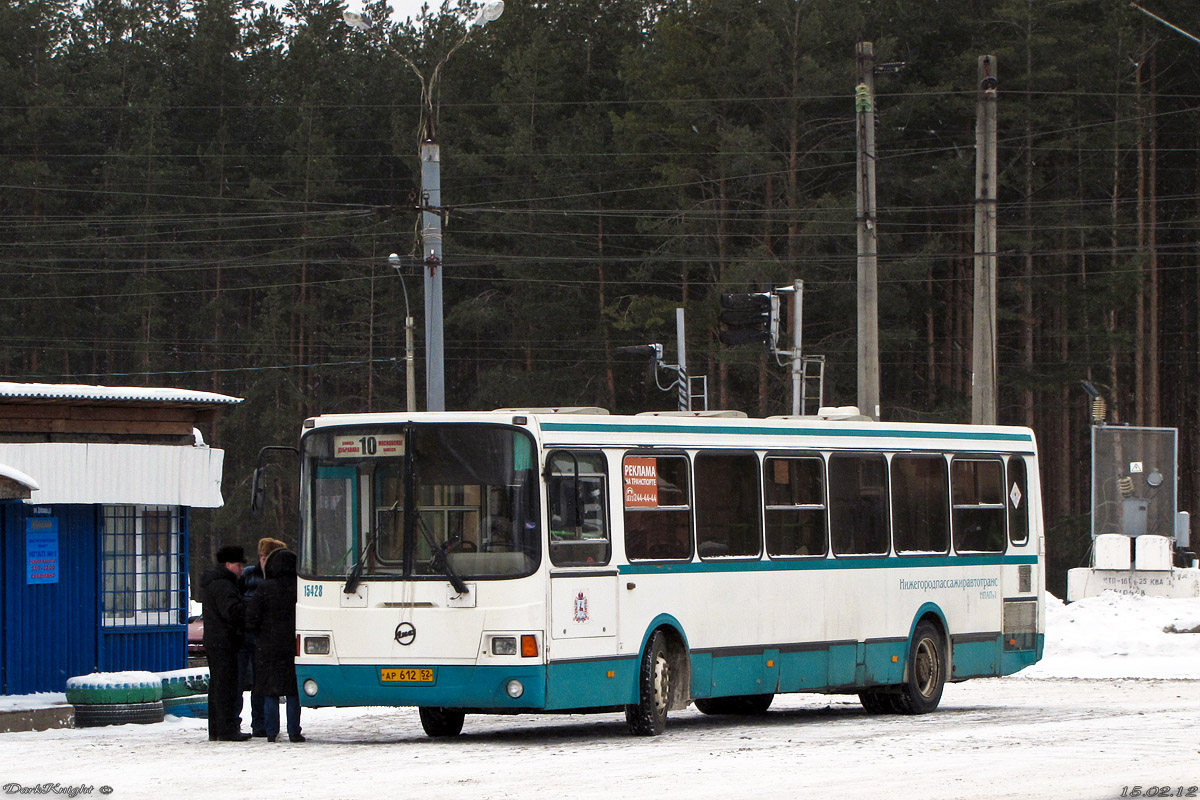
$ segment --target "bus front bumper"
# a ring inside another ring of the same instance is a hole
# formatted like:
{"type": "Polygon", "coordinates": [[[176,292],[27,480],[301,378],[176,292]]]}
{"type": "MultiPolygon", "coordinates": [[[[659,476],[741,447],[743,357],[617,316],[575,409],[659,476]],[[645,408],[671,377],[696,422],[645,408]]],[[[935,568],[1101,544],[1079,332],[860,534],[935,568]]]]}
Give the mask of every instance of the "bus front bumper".
{"type": "Polygon", "coordinates": [[[296,669],[301,704],[310,707],[337,706],[432,706],[514,711],[545,708],[546,698],[546,669],[544,665],[483,666],[435,666],[431,680],[422,682],[384,681],[385,672],[395,672],[394,665],[325,665],[297,664],[296,669]],[[514,696],[519,684],[520,694],[514,696]]]}

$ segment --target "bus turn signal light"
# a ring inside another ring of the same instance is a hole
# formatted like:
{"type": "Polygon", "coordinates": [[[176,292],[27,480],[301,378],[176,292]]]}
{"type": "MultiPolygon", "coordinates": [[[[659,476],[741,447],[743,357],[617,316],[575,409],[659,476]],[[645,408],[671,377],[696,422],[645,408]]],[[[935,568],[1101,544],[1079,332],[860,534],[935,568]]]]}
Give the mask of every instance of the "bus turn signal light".
{"type": "Polygon", "coordinates": [[[538,657],[538,647],[536,637],[530,634],[521,635],[521,657],[538,657]]]}

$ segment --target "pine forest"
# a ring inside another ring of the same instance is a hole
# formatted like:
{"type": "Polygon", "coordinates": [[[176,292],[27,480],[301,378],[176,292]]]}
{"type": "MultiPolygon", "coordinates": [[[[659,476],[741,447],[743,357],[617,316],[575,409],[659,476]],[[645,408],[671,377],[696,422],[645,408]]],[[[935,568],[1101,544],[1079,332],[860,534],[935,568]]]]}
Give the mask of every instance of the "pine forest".
{"type": "Polygon", "coordinates": [[[194,515],[193,562],[232,529],[251,537],[286,530],[296,487],[277,474],[273,515],[248,516],[249,479],[260,446],[294,443],[309,414],[405,408],[405,304],[417,318],[418,396],[423,402],[420,138],[434,135],[441,149],[447,409],[586,404],[625,413],[676,406],[624,347],[660,341],[673,354],[676,308],[685,308],[690,372],[707,376],[710,406],[761,416],[790,412],[790,375],[762,345],[720,343],[719,296],[804,283],[804,352],[825,356],[825,405],[856,403],[856,46],[873,43],[881,419],[970,422],[977,64],[986,53],[997,63],[998,422],[1033,427],[1043,459],[1050,588],[1061,591],[1067,568],[1088,564],[1090,382],[1107,398],[1109,423],[1179,428],[1179,508],[1200,512],[1200,140],[1200,18],[1185,0],[1148,1],[1158,21],[1123,0],[511,0],[498,21],[470,29],[477,6],[442,4],[415,20],[392,21],[382,0],[365,5],[370,31],[347,26],[340,1],[296,0],[277,6],[244,0],[6,0],[0,7],[0,365],[2,380],[183,387],[245,397],[206,437],[226,452],[225,509],[194,515]],[[432,109],[424,126],[422,83],[432,109]]]}

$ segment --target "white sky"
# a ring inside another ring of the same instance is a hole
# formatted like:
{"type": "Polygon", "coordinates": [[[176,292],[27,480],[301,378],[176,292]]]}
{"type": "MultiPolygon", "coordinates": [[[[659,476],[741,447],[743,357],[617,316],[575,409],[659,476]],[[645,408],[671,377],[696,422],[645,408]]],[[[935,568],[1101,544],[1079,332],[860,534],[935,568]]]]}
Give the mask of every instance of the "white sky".
{"type": "MultiPolygon", "coordinates": [[[[441,0],[389,0],[389,4],[394,8],[393,19],[400,20],[410,17],[415,18],[419,15],[422,5],[427,2],[432,12],[436,13],[441,4],[441,0]]],[[[346,9],[361,12],[362,8],[362,0],[347,0],[346,9]]],[[[455,6],[455,0],[451,0],[451,6],[455,6]]]]}

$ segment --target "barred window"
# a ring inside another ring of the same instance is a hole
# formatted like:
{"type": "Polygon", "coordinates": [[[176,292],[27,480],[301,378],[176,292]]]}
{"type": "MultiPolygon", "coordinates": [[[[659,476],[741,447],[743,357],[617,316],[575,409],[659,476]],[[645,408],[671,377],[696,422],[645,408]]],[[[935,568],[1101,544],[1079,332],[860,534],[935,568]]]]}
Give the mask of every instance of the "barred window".
{"type": "Polygon", "coordinates": [[[181,508],[172,506],[105,505],[103,509],[101,540],[102,558],[102,624],[107,627],[172,625],[186,620],[185,561],[182,551],[181,508]]]}

